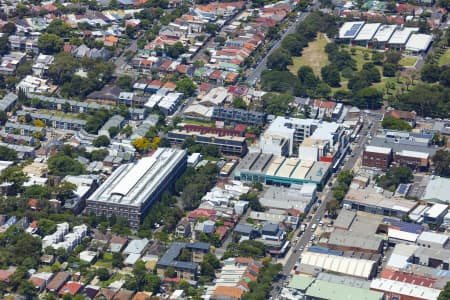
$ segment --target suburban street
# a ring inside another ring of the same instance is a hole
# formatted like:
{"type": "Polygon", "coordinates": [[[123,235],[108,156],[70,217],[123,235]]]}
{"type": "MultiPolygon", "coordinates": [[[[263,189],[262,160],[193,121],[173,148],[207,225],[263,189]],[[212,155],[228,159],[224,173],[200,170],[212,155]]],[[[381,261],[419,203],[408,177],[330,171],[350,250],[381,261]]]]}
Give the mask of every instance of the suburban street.
{"type": "MultiPolygon", "coordinates": [[[[312,218],[304,232],[301,236],[296,244],[292,244],[292,248],[287,255],[288,257],[285,261],[282,271],[283,277],[288,276],[301,256],[302,251],[298,250],[302,248],[303,250],[310,240],[311,236],[315,233],[311,229],[314,224],[318,225],[319,221],[324,217],[327,203],[333,199],[332,187],[326,185],[320,197],[321,203],[315,214],[311,213],[312,218]]],[[[348,155],[345,163],[342,168],[342,170],[350,170],[354,168],[362,154],[363,149],[369,138],[369,137],[375,133],[377,129],[376,122],[373,120],[379,116],[367,115],[364,120],[364,125],[359,134],[360,138],[357,140],[352,152],[355,155],[348,155]],[[370,123],[374,124],[369,130],[368,128],[370,123]]],[[[271,294],[272,298],[276,299],[280,292],[283,286],[283,280],[280,280],[273,283],[271,294]]],[[[298,228],[293,236],[294,240],[298,235],[298,228]]],[[[333,176],[329,180],[333,180],[333,176]]]]}
{"type": "MultiPolygon", "coordinates": [[[[279,48],[283,39],[288,35],[294,33],[296,28],[309,14],[309,12],[300,12],[300,14],[295,20],[281,36],[274,46],[268,51],[255,68],[251,70],[247,76],[247,82],[251,84],[256,83],[259,79],[263,71],[267,68],[266,64],[268,56],[274,52],[275,50],[279,48]]],[[[311,3],[309,10],[314,10],[318,8],[320,3],[316,0],[311,3]]]]}

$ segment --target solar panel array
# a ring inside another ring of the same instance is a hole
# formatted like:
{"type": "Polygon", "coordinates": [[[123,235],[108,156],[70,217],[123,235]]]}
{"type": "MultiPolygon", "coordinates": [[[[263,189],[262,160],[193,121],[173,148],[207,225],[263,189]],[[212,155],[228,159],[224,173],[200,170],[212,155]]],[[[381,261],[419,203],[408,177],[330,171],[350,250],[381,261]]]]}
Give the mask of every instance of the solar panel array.
{"type": "Polygon", "coordinates": [[[409,223],[388,218],[384,218],[383,221],[383,223],[388,223],[392,225],[390,226],[397,227],[398,227],[400,231],[419,234],[423,231],[423,226],[418,224],[413,223],[409,223]]]}
{"type": "Polygon", "coordinates": [[[353,24],[351,28],[350,29],[346,31],[345,36],[354,36],[358,31],[362,25],[363,25],[365,24],[361,24],[357,23],[359,24],[353,24]]]}
{"type": "Polygon", "coordinates": [[[404,184],[400,184],[397,190],[397,193],[400,194],[406,194],[408,187],[408,185],[404,184]]]}

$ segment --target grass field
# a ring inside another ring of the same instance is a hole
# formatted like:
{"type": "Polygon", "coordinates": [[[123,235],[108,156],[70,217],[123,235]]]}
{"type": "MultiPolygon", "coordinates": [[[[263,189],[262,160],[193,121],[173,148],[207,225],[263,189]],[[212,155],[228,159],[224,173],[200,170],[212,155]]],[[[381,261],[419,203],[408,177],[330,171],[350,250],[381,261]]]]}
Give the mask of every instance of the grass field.
{"type": "Polygon", "coordinates": [[[441,55],[438,61],[438,64],[441,66],[450,64],[450,49],[448,49],[444,52],[445,53],[441,55]]]}
{"type": "Polygon", "coordinates": [[[303,49],[302,56],[298,57],[293,57],[294,64],[288,67],[289,71],[295,74],[297,74],[298,69],[302,66],[307,65],[311,67],[316,75],[320,77],[321,68],[329,63],[327,54],[325,52],[325,47],[328,43],[326,39],[323,35],[319,35],[314,41],[309,43],[307,48],[303,49]]]}
{"type": "Polygon", "coordinates": [[[417,58],[413,57],[410,57],[406,56],[401,59],[399,63],[402,66],[407,67],[411,67],[415,65],[417,61],[417,58]]]}

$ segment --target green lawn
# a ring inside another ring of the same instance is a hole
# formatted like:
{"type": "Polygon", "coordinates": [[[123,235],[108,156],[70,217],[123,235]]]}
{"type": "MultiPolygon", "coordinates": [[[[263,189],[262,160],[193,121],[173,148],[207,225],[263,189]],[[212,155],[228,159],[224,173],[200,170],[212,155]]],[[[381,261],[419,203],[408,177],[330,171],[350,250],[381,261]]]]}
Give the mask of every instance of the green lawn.
{"type": "Polygon", "coordinates": [[[308,44],[308,47],[304,48],[303,51],[302,56],[298,57],[293,57],[294,64],[288,67],[289,71],[296,75],[299,68],[302,66],[306,65],[311,67],[316,75],[320,77],[321,68],[329,63],[328,56],[325,51],[325,47],[328,42],[322,33],[316,39],[308,44]]]}
{"type": "Polygon", "coordinates": [[[417,58],[413,57],[411,57],[405,56],[407,57],[403,57],[400,61],[399,64],[404,67],[411,67],[415,65],[417,61],[417,58]]]}
{"type": "Polygon", "coordinates": [[[441,66],[450,64],[450,49],[447,49],[441,56],[438,61],[438,64],[441,66]]]}

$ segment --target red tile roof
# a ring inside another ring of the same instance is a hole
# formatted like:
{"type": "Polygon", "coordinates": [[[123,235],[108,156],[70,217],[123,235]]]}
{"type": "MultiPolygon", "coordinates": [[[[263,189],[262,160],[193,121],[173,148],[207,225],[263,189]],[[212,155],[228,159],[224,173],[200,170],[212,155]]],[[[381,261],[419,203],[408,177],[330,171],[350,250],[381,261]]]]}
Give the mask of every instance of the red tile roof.
{"type": "Polygon", "coordinates": [[[413,284],[426,287],[432,287],[433,285],[436,281],[435,279],[418,275],[409,273],[405,273],[400,271],[389,269],[384,269],[381,274],[381,278],[388,279],[396,281],[404,282],[413,284]]]}
{"type": "Polygon", "coordinates": [[[80,290],[82,288],[82,284],[79,282],[69,281],[63,286],[59,292],[59,295],[69,294],[73,296],[77,294],[80,290]]]}
{"type": "Polygon", "coordinates": [[[14,274],[14,271],[12,270],[0,270],[0,282],[9,282],[9,280],[10,276],[14,274]]]}

